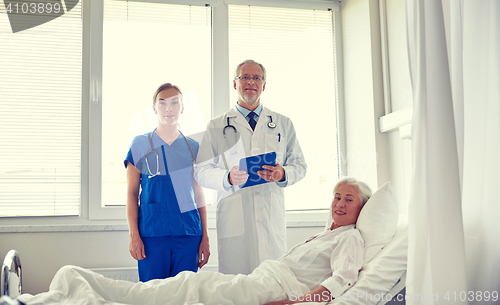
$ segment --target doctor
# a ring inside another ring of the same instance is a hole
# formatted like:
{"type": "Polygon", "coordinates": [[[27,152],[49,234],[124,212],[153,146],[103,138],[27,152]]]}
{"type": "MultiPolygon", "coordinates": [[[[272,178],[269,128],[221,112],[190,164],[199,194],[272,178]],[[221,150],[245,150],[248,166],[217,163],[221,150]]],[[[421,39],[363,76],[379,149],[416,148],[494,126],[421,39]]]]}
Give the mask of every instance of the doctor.
{"type": "Polygon", "coordinates": [[[252,60],[246,60],[237,66],[233,85],[238,94],[238,102],[235,108],[209,122],[197,158],[198,166],[194,173],[195,179],[201,186],[218,190],[217,227],[219,272],[229,274],[249,274],[266,259],[277,259],[287,252],[284,195],[284,188],[294,184],[305,176],[307,167],[291,120],[261,105],[260,97],[266,86],[266,72],[263,65],[252,60]],[[239,171],[239,159],[269,152],[277,152],[277,161],[275,166],[264,166],[266,170],[257,172],[260,177],[271,182],[248,187],[240,188],[247,180],[249,176],[245,171],[239,171]]]}

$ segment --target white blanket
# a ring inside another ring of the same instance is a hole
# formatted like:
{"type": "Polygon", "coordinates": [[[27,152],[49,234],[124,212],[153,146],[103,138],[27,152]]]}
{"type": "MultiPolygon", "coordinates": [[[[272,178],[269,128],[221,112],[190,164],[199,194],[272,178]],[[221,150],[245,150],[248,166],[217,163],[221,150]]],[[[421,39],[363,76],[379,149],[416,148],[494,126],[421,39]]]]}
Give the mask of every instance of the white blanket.
{"type": "Polygon", "coordinates": [[[21,295],[18,299],[28,305],[47,304],[112,305],[133,304],[143,305],[152,304],[203,304],[207,305],[214,304],[263,304],[276,300],[284,300],[292,291],[300,293],[308,293],[307,287],[297,281],[289,269],[282,263],[275,261],[265,261],[250,275],[227,275],[211,272],[182,272],[174,278],[135,283],[124,281],[118,281],[106,278],[101,275],[79,267],[67,266],[61,268],[53,278],[48,292],[33,296],[29,295],[21,295]]]}

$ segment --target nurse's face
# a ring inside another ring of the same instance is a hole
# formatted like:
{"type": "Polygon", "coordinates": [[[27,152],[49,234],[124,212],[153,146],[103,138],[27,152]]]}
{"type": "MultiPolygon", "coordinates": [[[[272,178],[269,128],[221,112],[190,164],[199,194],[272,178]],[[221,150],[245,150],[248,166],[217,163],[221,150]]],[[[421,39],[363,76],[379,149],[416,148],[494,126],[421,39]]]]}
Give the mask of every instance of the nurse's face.
{"type": "Polygon", "coordinates": [[[252,111],[257,108],[260,102],[260,97],[262,93],[265,89],[265,81],[257,81],[253,80],[253,77],[263,77],[263,72],[261,68],[258,64],[246,63],[240,67],[239,75],[240,77],[245,76],[252,78],[246,81],[241,79],[237,79],[233,80],[234,89],[237,90],[238,96],[238,101],[241,106],[252,111]]]}
{"type": "Polygon", "coordinates": [[[358,191],[356,186],[348,184],[342,184],[337,187],[332,204],[332,213],[333,223],[331,229],[356,223],[358,217],[362,207],[361,199],[358,191]]]}
{"type": "Polygon", "coordinates": [[[157,115],[159,124],[170,125],[176,125],[183,111],[182,96],[179,91],[174,88],[170,88],[160,92],[157,97],[155,104],[153,105],[153,109],[157,115]]]}

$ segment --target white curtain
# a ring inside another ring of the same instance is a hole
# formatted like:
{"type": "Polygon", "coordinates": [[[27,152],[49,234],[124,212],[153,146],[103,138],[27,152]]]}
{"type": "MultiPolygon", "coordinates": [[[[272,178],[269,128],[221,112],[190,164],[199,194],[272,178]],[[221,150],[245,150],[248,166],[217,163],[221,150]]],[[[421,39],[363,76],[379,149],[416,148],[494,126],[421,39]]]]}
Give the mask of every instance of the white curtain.
{"type": "Polygon", "coordinates": [[[500,204],[496,190],[500,187],[500,0],[445,0],[439,1],[407,0],[407,14],[408,46],[413,92],[413,105],[414,113],[412,131],[413,174],[409,213],[409,250],[407,284],[408,304],[498,304],[500,299],[494,300],[494,291],[500,292],[500,221],[494,221],[500,214],[500,204]]]}
{"type": "MultiPolygon", "coordinates": [[[[500,137],[500,0],[482,0],[480,1],[465,1],[463,8],[463,52],[464,140],[463,187],[462,203],[464,219],[466,248],[468,290],[476,292],[495,291],[500,295],[500,219],[500,137]]],[[[500,304],[500,300],[486,302],[476,298],[469,304],[500,304]]]]}

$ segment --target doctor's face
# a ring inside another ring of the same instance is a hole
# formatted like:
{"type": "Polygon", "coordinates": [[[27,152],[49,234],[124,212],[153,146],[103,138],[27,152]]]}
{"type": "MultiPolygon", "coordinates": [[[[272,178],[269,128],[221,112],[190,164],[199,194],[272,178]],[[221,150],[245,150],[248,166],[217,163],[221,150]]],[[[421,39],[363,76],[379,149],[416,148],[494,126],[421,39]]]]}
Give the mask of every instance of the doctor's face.
{"type": "Polygon", "coordinates": [[[334,199],[332,203],[332,213],[333,223],[331,229],[356,223],[358,217],[361,210],[362,206],[361,198],[358,190],[356,186],[349,184],[344,183],[338,186],[334,196],[334,199]]]}
{"type": "Polygon", "coordinates": [[[265,80],[259,81],[254,80],[253,78],[258,77],[263,78],[263,72],[261,68],[258,64],[246,63],[240,67],[239,77],[246,77],[250,79],[244,81],[242,78],[233,80],[234,89],[237,90],[238,96],[238,101],[241,106],[252,111],[259,105],[260,101],[260,97],[262,93],[265,89],[265,80]]]}
{"type": "Polygon", "coordinates": [[[170,88],[160,92],[157,97],[153,109],[157,115],[159,124],[172,125],[177,124],[180,117],[180,115],[183,111],[182,97],[181,93],[174,88],[170,88]]]}

